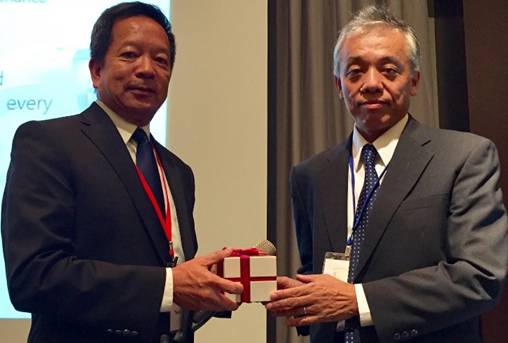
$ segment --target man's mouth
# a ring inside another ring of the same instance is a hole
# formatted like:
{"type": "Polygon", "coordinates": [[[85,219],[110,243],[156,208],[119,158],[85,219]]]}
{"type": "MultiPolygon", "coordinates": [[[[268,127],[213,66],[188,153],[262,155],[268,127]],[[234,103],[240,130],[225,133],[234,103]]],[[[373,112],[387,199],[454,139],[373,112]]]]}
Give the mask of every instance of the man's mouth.
{"type": "Polygon", "coordinates": [[[361,105],[370,110],[373,110],[381,108],[386,102],[379,100],[375,100],[377,101],[364,101],[361,105]]]}
{"type": "Polygon", "coordinates": [[[152,93],[154,92],[152,88],[143,86],[129,86],[128,89],[135,92],[144,93],[152,93]]]}

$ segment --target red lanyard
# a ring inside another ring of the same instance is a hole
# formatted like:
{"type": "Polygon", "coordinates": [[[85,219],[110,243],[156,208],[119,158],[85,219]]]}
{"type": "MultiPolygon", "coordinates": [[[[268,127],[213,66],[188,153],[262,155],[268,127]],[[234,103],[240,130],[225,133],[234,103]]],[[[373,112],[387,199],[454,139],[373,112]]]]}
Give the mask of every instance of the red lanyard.
{"type": "MultiPolygon", "coordinates": [[[[144,189],[148,196],[157,214],[162,227],[163,227],[166,236],[169,243],[169,253],[173,262],[174,258],[174,254],[172,238],[172,235],[171,226],[172,228],[170,207],[169,194],[165,180],[162,182],[164,186],[164,192],[166,207],[166,217],[164,218],[161,212],[158,204],[150,188],[142,174],[136,165],[136,168],[144,189]]],[[[164,176],[161,162],[156,150],[152,143],[150,142],[156,158],[159,174],[160,175],[164,176]]]]}

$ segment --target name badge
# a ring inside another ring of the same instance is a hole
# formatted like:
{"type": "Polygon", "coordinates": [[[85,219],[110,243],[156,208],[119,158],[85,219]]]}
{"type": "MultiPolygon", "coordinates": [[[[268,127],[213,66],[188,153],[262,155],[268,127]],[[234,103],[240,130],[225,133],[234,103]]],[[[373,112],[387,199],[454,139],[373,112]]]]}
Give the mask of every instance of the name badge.
{"type": "Polygon", "coordinates": [[[323,274],[327,274],[332,276],[344,282],[347,282],[350,262],[350,254],[346,249],[346,253],[326,252],[323,265],[323,274]]]}

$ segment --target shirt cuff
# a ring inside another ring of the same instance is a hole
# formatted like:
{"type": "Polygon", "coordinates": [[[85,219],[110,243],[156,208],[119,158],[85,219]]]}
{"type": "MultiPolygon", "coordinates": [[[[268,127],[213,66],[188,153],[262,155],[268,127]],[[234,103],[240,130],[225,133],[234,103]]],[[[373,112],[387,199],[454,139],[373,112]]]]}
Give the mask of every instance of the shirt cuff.
{"type": "Polygon", "coordinates": [[[164,290],[162,300],[160,311],[161,312],[171,312],[173,305],[173,278],[172,269],[170,268],[166,268],[166,277],[164,290]]]}
{"type": "Polygon", "coordinates": [[[368,326],[372,326],[374,325],[371,314],[369,306],[366,298],[362,284],[355,284],[355,289],[358,307],[360,323],[362,327],[368,326]]]}

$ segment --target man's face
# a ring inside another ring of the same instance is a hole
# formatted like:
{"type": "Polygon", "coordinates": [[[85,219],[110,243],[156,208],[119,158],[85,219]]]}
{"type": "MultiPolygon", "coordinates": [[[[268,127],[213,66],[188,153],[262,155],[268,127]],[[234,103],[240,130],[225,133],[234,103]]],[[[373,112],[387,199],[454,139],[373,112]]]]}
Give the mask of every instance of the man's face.
{"type": "Polygon", "coordinates": [[[92,58],[89,64],[93,85],[97,90],[98,98],[102,101],[116,113],[128,121],[138,126],[144,126],[148,124],[167,97],[168,87],[171,75],[170,64],[170,52],[169,41],[166,33],[160,25],[152,19],[141,16],[137,16],[119,20],[114,25],[112,31],[112,41],[102,64],[92,58]]]}
{"type": "Polygon", "coordinates": [[[335,77],[335,83],[340,96],[344,101],[355,121],[357,128],[367,141],[372,142],[394,125],[409,111],[410,97],[416,95],[420,74],[411,75],[410,63],[406,41],[403,34],[394,29],[380,27],[366,33],[358,33],[346,38],[339,55],[340,61],[340,78],[335,77]]]}

